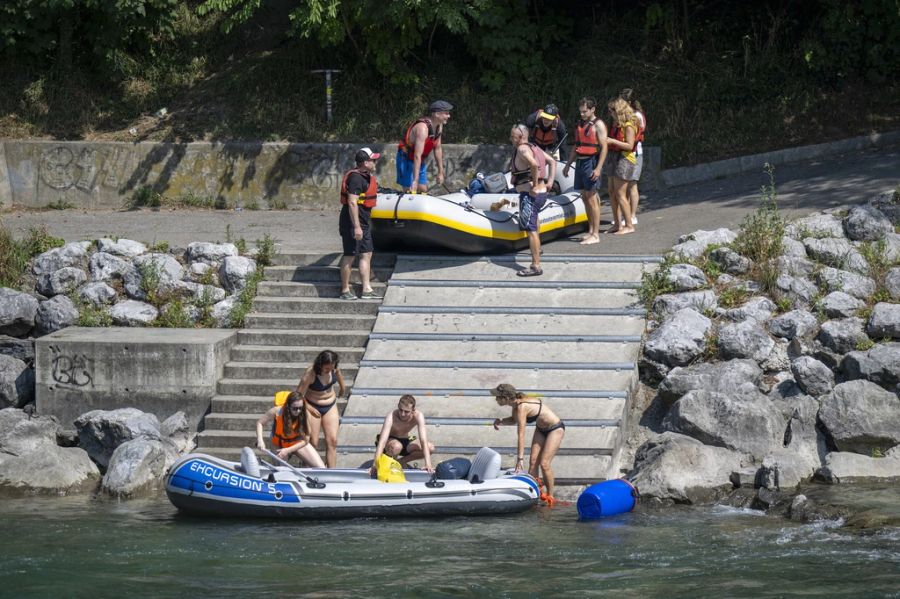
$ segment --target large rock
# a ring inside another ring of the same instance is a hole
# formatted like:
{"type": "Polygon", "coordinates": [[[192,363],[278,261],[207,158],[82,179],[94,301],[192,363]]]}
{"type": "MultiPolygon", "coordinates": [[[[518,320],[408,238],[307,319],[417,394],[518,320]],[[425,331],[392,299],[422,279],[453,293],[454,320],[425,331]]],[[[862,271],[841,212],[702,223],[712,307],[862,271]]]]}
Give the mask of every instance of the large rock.
{"type": "Polygon", "coordinates": [[[669,366],[685,366],[702,353],[706,344],[706,336],[713,324],[709,319],[690,308],[683,308],[669,318],[655,331],[649,336],[644,348],[644,352],[649,359],[669,366]]]}
{"type": "Polygon", "coordinates": [[[769,399],[749,385],[728,394],[698,390],[687,393],[673,405],[663,422],[664,429],[693,437],[706,444],[731,449],[752,455],[760,460],[774,448],[782,446],[786,422],[779,410],[769,399]]]}
{"type": "Polygon", "coordinates": [[[891,189],[880,193],[867,200],[867,204],[876,208],[882,212],[895,225],[900,224],[900,194],[897,194],[895,190],[891,189]]]}
{"type": "Polygon", "coordinates": [[[160,424],[160,434],[169,441],[178,453],[183,453],[188,452],[193,449],[194,445],[195,432],[188,422],[184,412],[178,411],[160,424]]]}
{"type": "Polygon", "coordinates": [[[710,252],[709,258],[717,263],[725,273],[736,275],[742,275],[748,272],[753,265],[752,261],[729,248],[725,247],[720,247],[710,252]]]}
{"type": "Polygon", "coordinates": [[[888,479],[900,479],[900,445],[889,451],[882,457],[872,457],[850,452],[831,452],[826,456],[824,465],[818,474],[819,478],[831,483],[874,482],[888,479]]]}
{"type": "Polygon", "coordinates": [[[121,326],[143,326],[148,324],[155,320],[158,316],[158,310],[152,305],[142,302],[134,300],[125,300],[114,305],[109,311],[114,323],[121,326]]]}
{"type": "Polygon", "coordinates": [[[782,274],[777,277],[775,285],[782,295],[790,300],[792,306],[797,307],[804,307],[809,305],[814,297],[818,295],[819,291],[815,284],[805,278],[791,276],[786,274],[782,274]]]}
{"type": "Polygon", "coordinates": [[[885,277],[885,288],[888,292],[894,301],[900,301],[900,267],[894,267],[889,270],[885,277]]]}
{"type": "Polygon", "coordinates": [[[678,243],[671,249],[676,256],[680,256],[690,259],[698,258],[703,255],[707,248],[711,245],[727,245],[733,242],[737,236],[735,232],[725,228],[721,228],[712,231],[700,230],[694,232],[688,235],[684,235],[679,238],[678,243]]]}
{"type": "Polygon", "coordinates": [[[847,235],[851,240],[862,241],[875,241],[881,239],[888,233],[893,233],[894,228],[890,220],[878,209],[869,205],[859,205],[851,208],[843,223],[847,235]]]}
{"type": "Polygon", "coordinates": [[[46,296],[52,296],[69,293],[75,289],[80,285],[87,281],[88,277],[87,273],[82,269],[74,267],[64,267],[52,273],[47,277],[38,278],[36,282],[36,288],[39,293],[46,296]]]}
{"type": "Polygon", "coordinates": [[[0,410],[0,495],[15,496],[42,494],[57,495],[93,491],[100,476],[98,470],[84,450],[77,448],[64,448],[57,446],[56,441],[59,425],[55,418],[46,416],[31,417],[22,410],[10,408],[0,410]]]}
{"type": "Polygon", "coordinates": [[[876,289],[876,284],[874,280],[868,277],[831,267],[824,267],[815,274],[816,281],[830,291],[840,291],[857,298],[865,301],[875,293],[876,289]]]}
{"type": "Polygon", "coordinates": [[[805,247],[802,242],[786,235],[782,236],[782,256],[789,258],[807,258],[807,255],[805,247]]]}
{"type": "Polygon", "coordinates": [[[141,437],[161,439],[160,424],[155,415],[133,408],[122,408],[113,411],[94,410],[81,415],[75,420],[74,424],[78,432],[79,446],[88,452],[92,459],[103,467],[107,466],[115,449],[123,443],[141,437]]]}
{"type": "Polygon", "coordinates": [[[748,358],[760,363],[768,357],[775,344],[773,340],[757,321],[751,319],[742,322],[727,324],[720,327],[718,334],[718,345],[720,354],[724,359],[739,358],[748,358]]]}
{"type": "Polygon", "coordinates": [[[131,262],[110,254],[102,252],[97,252],[90,257],[90,270],[93,280],[109,283],[117,281],[123,283],[129,278],[134,276],[135,272],[135,267],[131,262]]]}
{"type": "Polygon", "coordinates": [[[889,343],[877,344],[867,351],[856,351],[848,353],[844,358],[841,365],[841,370],[847,380],[863,379],[873,382],[889,390],[896,389],[900,382],[900,343],[889,343]]]}
{"type": "Polygon", "coordinates": [[[774,448],[763,460],[777,467],[780,488],[792,488],[813,477],[822,464],[827,451],[824,435],[816,428],[819,403],[814,399],[805,395],[799,395],[786,400],[778,400],[774,402],[787,420],[787,424],[782,445],[774,448]]]}
{"type": "MultiPolygon", "coordinates": [[[[669,283],[673,288],[677,292],[701,289],[709,285],[705,274],[699,267],[689,264],[678,263],[671,266],[668,271],[666,278],[669,283]]],[[[223,276],[223,285],[226,282],[223,276]]],[[[226,259],[226,266],[229,261],[226,259]]]]}
{"type": "Polygon", "coordinates": [[[820,266],[816,263],[803,257],[782,256],[777,257],[777,273],[804,279],[810,277],[820,266]]]}
{"type": "Polygon", "coordinates": [[[231,314],[239,298],[237,295],[232,295],[212,306],[211,311],[211,316],[220,328],[226,328],[230,326],[231,318],[231,314]]]}
{"type": "Polygon", "coordinates": [[[78,295],[79,299],[83,302],[91,304],[97,307],[111,303],[116,297],[116,291],[111,287],[105,283],[101,282],[93,282],[85,285],[79,290],[78,295]]]}
{"type": "Polygon", "coordinates": [[[830,214],[823,214],[819,213],[808,216],[787,224],[785,228],[785,235],[797,239],[801,239],[809,237],[842,237],[844,234],[844,229],[841,220],[830,214]]]}
{"type": "Polygon", "coordinates": [[[224,289],[211,285],[207,285],[196,283],[192,281],[171,281],[161,286],[162,291],[174,298],[182,298],[209,303],[216,303],[225,299],[226,293],[224,289]]]}
{"type": "Polygon", "coordinates": [[[0,355],[0,408],[13,407],[22,407],[35,400],[35,379],[34,370],[23,361],[7,355],[0,355]]]}
{"type": "Polygon", "coordinates": [[[27,363],[33,363],[35,356],[34,343],[34,339],[20,339],[4,335],[0,335],[0,355],[9,356],[23,361],[27,363]]]}
{"type": "Polygon", "coordinates": [[[841,291],[833,291],[824,297],[821,302],[821,306],[825,314],[830,318],[846,318],[855,316],[857,312],[866,305],[863,301],[841,291]]]}
{"type": "Polygon", "coordinates": [[[803,337],[812,335],[818,328],[818,320],[812,313],[807,310],[799,309],[787,312],[771,320],[768,324],[768,329],[771,334],[790,340],[796,337],[803,337]]]}
{"type": "Polygon", "coordinates": [[[701,390],[728,393],[746,383],[753,385],[759,385],[763,372],[753,360],[741,359],[727,361],[695,364],[687,367],[677,367],[668,372],[665,378],[659,385],[659,394],[662,399],[671,402],[694,390],[701,390]]]}
{"type": "Polygon", "coordinates": [[[836,385],[832,392],[822,398],[818,418],[836,448],[840,451],[847,451],[869,455],[874,451],[885,451],[900,443],[900,399],[894,394],[869,381],[863,380],[853,380],[836,385]]]}
{"type": "Polygon", "coordinates": [[[830,368],[820,361],[810,356],[801,356],[791,361],[791,371],[795,380],[802,390],[806,393],[813,396],[818,396],[830,393],[833,388],[835,383],[834,374],[830,368]]]}
{"type": "Polygon", "coordinates": [[[191,262],[201,261],[208,263],[219,262],[229,256],[237,256],[238,252],[237,247],[232,243],[219,244],[203,242],[195,242],[188,245],[186,253],[186,261],[191,262]]]}
{"type": "Polygon", "coordinates": [[[36,289],[49,289],[51,275],[64,267],[72,267],[82,270],[86,270],[88,266],[88,261],[90,242],[72,242],[60,247],[49,250],[35,257],[32,263],[32,272],[36,277],[36,289]]]}
{"type": "Polygon", "coordinates": [[[789,349],[790,343],[787,339],[775,338],[773,347],[764,360],[758,363],[765,373],[772,374],[788,370],[790,366],[790,360],[789,349]]]}
{"type": "Polygon", "coordinates": [[[809,256],[824,264],[862,274],[867,274],[869,269],[868,263],[859,251],[845,238],[805,238],[803,242],[809,256]]]}
{"type": "Polygon", "coordinates": [[[121,239],[115,240],[107,238],[102,238],[95,241],[100,252],[106,253],[125,258],[132,258],[147,253],[147,246],[140,242],[127,239],[121,239]]]}
{"type": "Polygon", "coordinates": [[[33,329],[35,318],[39,305],[38,300],[30,295],[3,286],[0,290],[0,333],[17,337],[26,335],[33,329]]]}
{"type": "Polygon", "coordinates": [[[667,294],[662,294],[656,297],[651,310],[660,317],[665,317],[685,308],[691,308],[701,313],[707,310],[714,310],[718,305],[716,295],[713,291],[708,290],[667,294]]]}
{"type": "Polygon", "coordinates": [[[230,292],[236,292],[242,290],[246,285],[247,279],[251,277],[256,270],[256,262],[252,259],[240,256],[231,256],[224,259],[219,270],[219,275],[220,281],[223,287],[230,292]]]}
{"type": "Polygon", "coordinates": [[[891,232],[884,237],[885,244],[884,255],[888,263],[896,265],[900,260],[900,234],[891,232]]]}
{"type": "Polygon", "coordinates": [[[174,451],[159,439],[141,437],[123,443],[116,448],[111,457],[102,481],[102,488],[108,494],[119,497],[131,497],[153,490],[159,486],[167,469],[174,461],[174,451]]]}
{"type": "Polygon", "coordinates": [[[183,267],[175,258],[170,255],[162,253],[151,253],[139,256],[134,259],[134,264],[137,268],[139,273],[144,272],[148,269],[152,269],[158,272],[160,283],[162,284],[174,281],[180,281],[185,275],[185,271],[183,267]]]}
{"type": "Polygon", "coordinates": [[[869,336],[876,339],[885,338],[891,338],[895,339],[900,338],[900,304],[889,303],[885,302],[879,302],[874,307],[867,326],[867,332],[869,336]]]}
{"type": "Polygon", "coordinates": [[[73,302],[66,296],[62,295],[58,295],[41,303],[36,316],[37,334],[42,335],[48,334],[75,324],[79,317],[79,313],[73,302]]]}
{"type": "Polygon", "coordinates": [[[826,347],[839,354],[844,354],[856,349],[858,345],[867,341],[866,335],[863,329],[863,320],[855,317],[851,318],[830,320],[822,323],[816,339],[826,347]]]}
{"type": "Polygon", "coordinates": [[[770,318],[777,307],[772,301],[763,296],[756,296],[749,299],[740,307],[728,309],[718,309],[716,314],[721,317],[733,321],[738,322],[750,319],[760,322],[764,322],[770,318]]]}
{"type": "Polygon", "coordinates": [[[730,475],[750,462],[749,457],[728,449],[705,445],[693,438],[670,432],[666,432],[649,440],[639,447],[635,456],[635,465],[628,478],[637,487],[644,498],[655,498],[683,503],[700,503],[712,501],[732,490],[730,475]]]}

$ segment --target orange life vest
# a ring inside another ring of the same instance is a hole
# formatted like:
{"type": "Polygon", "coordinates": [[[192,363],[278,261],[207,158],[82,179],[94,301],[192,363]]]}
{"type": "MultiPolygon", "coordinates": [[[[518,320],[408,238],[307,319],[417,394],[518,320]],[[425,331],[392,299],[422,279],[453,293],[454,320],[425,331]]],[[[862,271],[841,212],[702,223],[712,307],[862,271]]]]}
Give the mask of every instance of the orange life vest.
{"type": "Polygon", "coordinates": [[[561,118],[557,115],[551,122],[550,128],[545,130],[541,125],[542,121],[539,110],[536,116],[535,124],[531,131],[531,141],[536,144],[543,147],[548,147],[554,145],[557,141],[557,128],[561,118]]]}
{"type": "Polygon", "coordinates": [[[577,124],[575,130],[575,151],[578,156],[585,157],[590,157],[600,153],[600,147],[599,138],[595,127],[596,119],[588,121],[582,121],[577,124]]]}
{"type": "Polygon", "coordinates": [[[371,208],[375,206],[377,198],[377,184],[375,175],[371,172],[364,172],[358,168],[354,168],[345,173],[342,181],[340,193],[340,200],[342,205],[347,205],[349,200],[349,194],[347,190],[347,184],[350,174],[357,173],[364,176],[369,174],[369,184],[367,189],[364,193],[357,196],[356,203],[366,208],[371,208]]]}
{"type": "MultiPolygon", "coordinates": [[[[516,159],[518,156],[518,148],[515,148],[510,164],[509,169],[511,173],[511,184],[515,186],[532,181],[531,174],[531,168],[528,164],[524,170],[516,168],[516,159]]],[[[535,159],[538,164],[538,177],[545,181],[547,177],[546,158],[543,150],[534,143],[529,142],[528,145],[530,146],[535,159]]]]}
{"type": "Polygon", "coordinates": [[[642,112],[635,111],[636,119],[639,121],[637,133],[635,139],[635,145],[639,142],[643,142],[645,134],[646,126],[646,115],[642,112]],[[637,118],[638,113],[641,118],[637,118]]]}
{"type": "Polygon", "coordinates": [[[292,446],[301,440],[302,434],[299,417],[292,422],[291,432],[286,437],[284,434],[284,422],[283,411],[286,405],[276,414],[272,429],[272,443],[279,448],[284,448],[292,446]]]}
{"type": "Polygon", "coordinates": [[[414,160],[414,144],[412,144],[410,138],[412,130],[418,123],[426,123],[428,130],[428,135],[425,141],[422,157],[423,160],[431,153],[441,136],[441,133],[437,133],[430,118],[426,117],[421,117],[408,127],[403,139],[398,145],[398,150],[404,152],[410,160],[414,160]]]}
{"type": "MultiPolygon", "coordinates": [[[[626,142],[625,130],[616,123],[614,123],[610,130],[610,137],[624,143],[626,142]]],[[[615,152],[634,152],[639,139],[636,132],[633,146],[628,150],[622,150],[614,147],[610,147],[609,150],[615,152]]]]}

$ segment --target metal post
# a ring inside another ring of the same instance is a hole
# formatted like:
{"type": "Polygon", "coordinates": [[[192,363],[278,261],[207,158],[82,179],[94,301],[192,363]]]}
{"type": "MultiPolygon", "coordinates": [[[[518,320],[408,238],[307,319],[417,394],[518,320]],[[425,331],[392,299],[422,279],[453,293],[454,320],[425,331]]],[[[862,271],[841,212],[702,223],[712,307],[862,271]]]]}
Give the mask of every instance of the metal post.
{"type": "Polygon", "coordinates": [[[334,69],[322,69],[310,71],[313,73],[325,73],[326,110],[327,123],[331,123],[332,119],[332,73],[338,73],[342,70],[334,69]]]}

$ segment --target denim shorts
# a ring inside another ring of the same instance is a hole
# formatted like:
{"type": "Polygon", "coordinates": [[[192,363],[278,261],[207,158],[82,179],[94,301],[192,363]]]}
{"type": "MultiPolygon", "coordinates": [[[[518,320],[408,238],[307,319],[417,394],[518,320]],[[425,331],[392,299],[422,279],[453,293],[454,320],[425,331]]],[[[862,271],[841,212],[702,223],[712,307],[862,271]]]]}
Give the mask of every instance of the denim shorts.
{"type": "Polygon", "coordinates": [[[575,164],[574,185],[574,190],[597,190],[601,189],[601,185],[602,175],[595,180],[591,180],[592,172],[596,168],[599,158],[599,154],[589,158],[577,159],[575,164]]]}

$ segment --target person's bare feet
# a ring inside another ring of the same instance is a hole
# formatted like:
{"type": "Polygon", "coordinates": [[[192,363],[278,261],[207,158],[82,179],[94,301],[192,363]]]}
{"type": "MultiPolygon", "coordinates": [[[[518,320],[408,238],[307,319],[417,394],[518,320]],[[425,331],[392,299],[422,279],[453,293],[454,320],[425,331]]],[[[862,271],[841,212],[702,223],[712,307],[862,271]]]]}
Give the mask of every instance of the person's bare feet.
{"type": "Polygon", "coordinates": [[[614,234],[618,232],[619,231],[619,227],[617,225],[616,227],[612,227],[604,232],[606,234],[614,234]]]}
{"type": "Polygon", "coordinates": [[[599,243],[599,236],[595,235],[590,235],[592,236],[585,237],[583,241],[580,242],[581,245],[590,245],[599,243]]]}
{"type": "Polygon", "coordinates": [[[615,232],[614,234],[621,235],[630,234],[635,232],[635,231],[634,227],[623,227],[615,232]]]}

